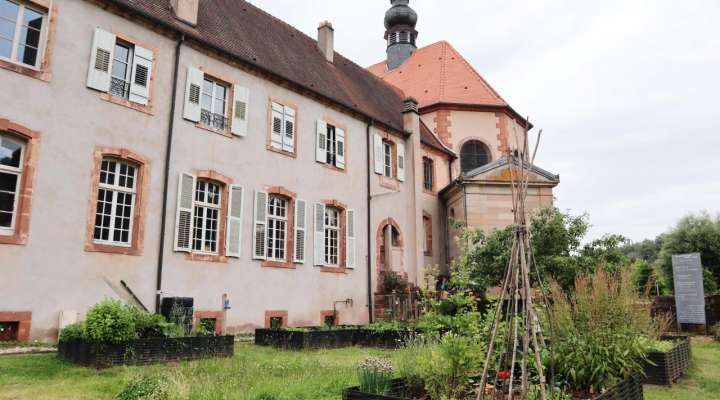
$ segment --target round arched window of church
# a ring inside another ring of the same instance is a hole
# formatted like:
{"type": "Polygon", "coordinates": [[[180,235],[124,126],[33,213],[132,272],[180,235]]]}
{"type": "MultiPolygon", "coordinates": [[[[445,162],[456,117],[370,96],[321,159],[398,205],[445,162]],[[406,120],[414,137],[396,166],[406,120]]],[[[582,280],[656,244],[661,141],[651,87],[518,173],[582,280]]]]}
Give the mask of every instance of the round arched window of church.
{"type": "Polygon", "coordinates": [[[483,142],[476,140],[470,140],[462,146],[460,154],[462,172],[465,173],[487,164],[490,162],[490,152],[487,146],[483,142]]]}

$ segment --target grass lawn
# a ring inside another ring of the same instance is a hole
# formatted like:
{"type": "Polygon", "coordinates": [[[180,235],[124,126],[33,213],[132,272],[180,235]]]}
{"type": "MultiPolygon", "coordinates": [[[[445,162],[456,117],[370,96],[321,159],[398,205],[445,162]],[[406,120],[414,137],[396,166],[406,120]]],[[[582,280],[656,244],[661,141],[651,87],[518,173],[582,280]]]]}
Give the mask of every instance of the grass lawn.
{"type": "MultiPolygon", "coordinates": [[[[100,371],[74,366],[61,361],[53,354],[9,356],[0,357],[0,400],[111,399],[119,392],[127,381],[137,375],[164,375],[168,379],[174,398],[193,400],[217,399],[268,400],[310,400],[339,399],[342,388],[356,384],[355,367],[358,362],[371,355],[393,358],[393,351],[362,348],[353,348],[308,352],[283,351],[246,344],[236,345],[235,358],[139,367],[121,367],[100,371]]],[[[645,400],[699,400],[720,399],[720,344],[705,338],[692,338],[692,365],[687,375],[671,388],[645,386],[645,400]]]]}
{"type": "Polygon", "coordinates": [[[362,348],[353,348],[308,352],[281,351],[270,348],[242,344],[236,346],[235,355],[232,359],[220,359],[140,367],[120,367],[99,371],[75,366],[61,361],[53,354],[9,356],[0,357],[0,400],[31,399],[35,400],[58,399],[112,399],[130,378],[142,374],[162,374],[168,377],[174,398],[198,400],[214,399],[271,400],[304,400],[339,399],[343,388],[357,383],[355,367],[365,357],[373,355],[392,357],[392,351],[362,348]]]}
{"type": "Polygon", "coordinates": [[[645,400],[701,400],[720,399],[720,343],[712,341],[709,337],[693,337],[691,345],[692,359],[691,365],[685,376],[675,385],[671,387],[645,386],[645,400]]]}

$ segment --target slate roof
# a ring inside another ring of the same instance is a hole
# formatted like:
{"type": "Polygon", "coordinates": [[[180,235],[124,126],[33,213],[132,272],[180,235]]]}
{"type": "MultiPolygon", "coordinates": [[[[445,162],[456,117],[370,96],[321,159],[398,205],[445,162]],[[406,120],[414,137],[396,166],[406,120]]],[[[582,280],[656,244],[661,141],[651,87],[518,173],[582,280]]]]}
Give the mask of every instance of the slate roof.
{"type": "Polygon", "coordinates": [[[416,50],[401,66],[393,70],[388,70],[384,61],[367,68],[374,74],[404,91],[407,95],[415,97],[419,102],[420,108],[439,103],[471,104],[476,105],[509,107],[509,105],[449,42],[441,41],[416,50]]]}
{"type": "Polygon", "coordinates": [[[193,27],[177,20],[170,6],[170,0],[104,0],[131,13],[145,17],[167,28],[184,33],[186,37],[277,77],[355,111],[401,132],[405,132],[402,115],[404,95],[400,90],[384,82],[366,70],[336,52],[333,63],[328,63],[319,49],[316,40],[244,0],[201,0],[197,26],[193,27]]]}

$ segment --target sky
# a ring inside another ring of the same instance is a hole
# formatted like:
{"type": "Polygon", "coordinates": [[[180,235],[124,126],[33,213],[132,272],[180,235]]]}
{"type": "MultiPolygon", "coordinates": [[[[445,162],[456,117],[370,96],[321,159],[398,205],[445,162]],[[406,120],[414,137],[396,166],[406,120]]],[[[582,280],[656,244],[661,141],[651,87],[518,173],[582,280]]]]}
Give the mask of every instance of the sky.
{"type": "MultiPolygon", "coordinates": [[[[720,212],[720,22],[720,0],[621,0],[589,1],[565,0],[411,0],[410,5],[418,12],[419,47],[443,40],[449,41],[518,112],[529,117],[536,127],[530,134],[543,130],[537,165],[560,175],[561,183],[555,190],[556,206],[575,215],[588,212],[591,226],[588,239],[598,238],[607,233],[620,233],[635,241],[652,238],[670,229],[682,216],[706,210],[713,214],[720,212]]],[[[383,16],[391,2],[383,0],[251,0],[256,5],[315,38],[319,21],[330,20],[335,28],[335,49],[364,67],[385,59],[383,16]]]]}

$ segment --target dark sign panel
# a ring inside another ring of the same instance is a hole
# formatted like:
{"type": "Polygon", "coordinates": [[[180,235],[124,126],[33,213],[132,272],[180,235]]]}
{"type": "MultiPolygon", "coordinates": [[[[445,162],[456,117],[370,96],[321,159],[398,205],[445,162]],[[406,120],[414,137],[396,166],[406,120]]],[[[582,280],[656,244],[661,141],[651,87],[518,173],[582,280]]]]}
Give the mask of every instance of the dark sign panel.
{"type": "Polygon", "coordinates": [[[699,253],[694,253],[690,254],[673,255],[672,259],[677,317],[679,323],[696,324],[706,324],[703,279],[703,269],[701,263],[701,258],[699,253]]]}

